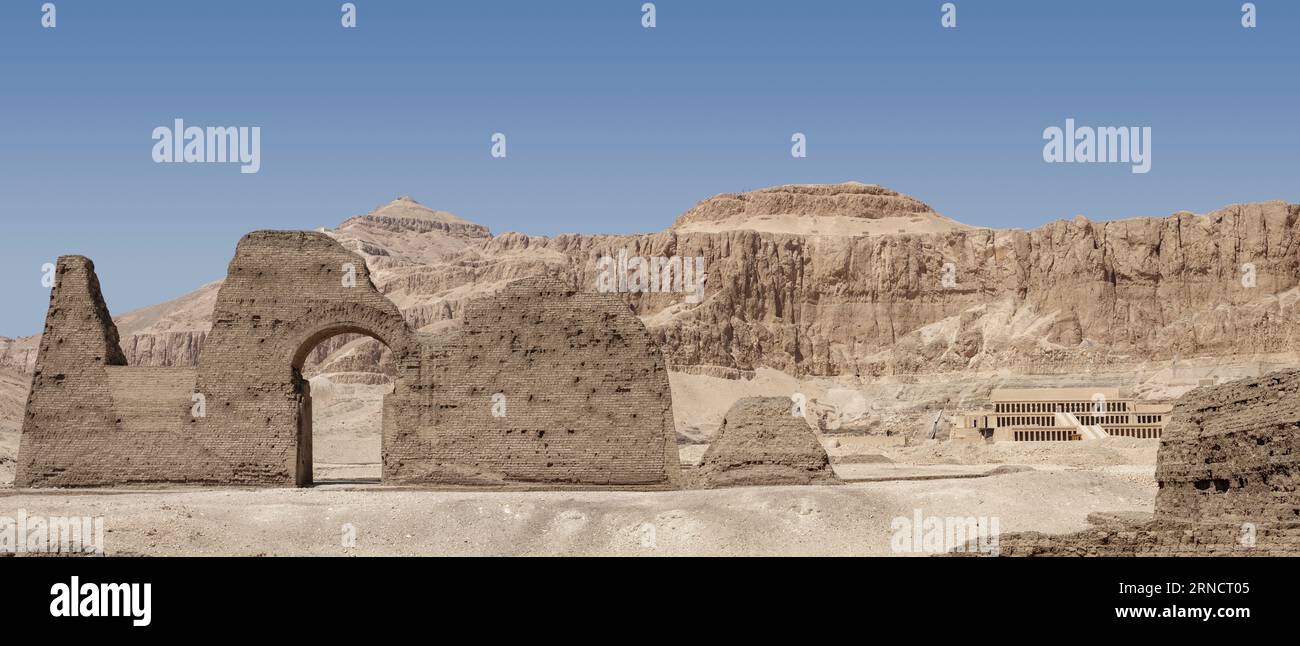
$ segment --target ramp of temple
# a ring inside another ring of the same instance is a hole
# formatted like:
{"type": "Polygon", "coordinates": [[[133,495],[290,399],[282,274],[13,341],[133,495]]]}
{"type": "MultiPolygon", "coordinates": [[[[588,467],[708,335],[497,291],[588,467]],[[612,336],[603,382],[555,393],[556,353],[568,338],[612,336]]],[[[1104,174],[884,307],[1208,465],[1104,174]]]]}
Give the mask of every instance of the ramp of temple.
{"type": "Polygon", "coordinates": [[[300,372],[307,355],[321,340],[343,332],[364,334],[387,344],[397,363],[396,385],[383,404],[383,481],[406,483],[670,487],[678,485],[679,469],[674,442],[671,396],[664,359],[640,321],[616,295],[578,292],[552,279],[523,279],[469,308],[459,326],[430,336],[409,329],[397,307],[374,288],[364,261],[322,233],[257,231],[240,240],[214,308],[213,326],[195,368],[127,367],[91,261],[79,256],[60,257],[23,424],[15,486],[99,486],[145,483],[225,484],[263,486],[308,485],[311,481],[311,388],[300,372]]]}

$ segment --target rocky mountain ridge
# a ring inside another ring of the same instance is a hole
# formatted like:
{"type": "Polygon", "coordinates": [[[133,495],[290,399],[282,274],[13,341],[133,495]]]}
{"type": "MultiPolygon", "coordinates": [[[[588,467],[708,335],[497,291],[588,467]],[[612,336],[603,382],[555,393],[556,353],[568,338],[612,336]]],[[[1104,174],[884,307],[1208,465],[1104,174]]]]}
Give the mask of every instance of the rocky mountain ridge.
{"type": "MultiPolygon", "coordinates": [[[[436,327],[458,317],[467,303],[519,277],[549,273],[581,289],[597,289],[604,257],[659,258],[704,257],[707,277],[703,301],[690,304],[682,293],[630,291],[623,296],[657,338],[674,370],[744,372],[766,367],[797,375],[907,375],[938,371],[1003,368],[1062,369],[1176,357],[1238,356],[1300,348],[1300,285],[1300,205],[1277,201],[1229,206],[1206,215],[1181,212],[1167,217],[1091,222],[1081,217],[1025,230],[976,229],[943,217],[918,200],[878,186],[847,183],[777,187],[704,199],[663,232],[638,235],[493,235],[484,227],[403,197],[326,232],[367,260],[376,286],[398,305],[414,328],[436,327]],[[879,231],[849,227],[858,222],[872,223],[879,231]]],[[[143,365],[191,365],[202,348],[217,282],[178,299],[117,317],[128,362],[143,365]]],[[[344,365],[361,374],[382,354],[373,341],[338,336],[320,345],[312,359],[344,365]]],[[[34,358],[35,338],[0,339],[0,365],[26,372],[34,358]]]]}

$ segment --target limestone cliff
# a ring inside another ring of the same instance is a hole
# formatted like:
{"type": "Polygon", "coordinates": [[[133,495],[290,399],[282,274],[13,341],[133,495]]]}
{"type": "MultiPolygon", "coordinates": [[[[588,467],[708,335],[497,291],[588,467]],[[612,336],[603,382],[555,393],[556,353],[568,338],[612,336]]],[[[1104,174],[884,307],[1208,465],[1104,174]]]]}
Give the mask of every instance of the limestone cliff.
{"type": "MultiPolygon", "coordinates": [[[[596,290],[601,257],[704,257],[707,276],[703,302],[690,304],[682,293],[624,293],[624,299],[648,326],[675,370],[707,366],[744,370],[768,367],[796,375],[887,375],[984,368],[1068,369],[1119,362],[1286,351],[1298,348],[1300,277],[1299,205],[1277,201],[1229,206],[1204,216],[1181,212],[1167,217],[1095,222],[1080,217],[1027,230],[973,228],[943,217],[919,201],[878,186],[849,184],[787,186],[722,195],[702,201],[663,232],[640,235],[493,236],[483,227],[402,198],[326,232],[367,259],[376,287],[397,305],[414,328],[457,320],[466,304],[519,277],[548,273],[582,290],[596,290]]],[[[143,315],[119,316],[124,352],[133,365],[193,365],[208,330],[214,284],[143,315]]],[[[348,371],[381,354],[342,337],[320,347],[309,366],[349,347],[348,371]]],[[[3,364],[29,371],[31,339],[0,340],[3,364]]]]}

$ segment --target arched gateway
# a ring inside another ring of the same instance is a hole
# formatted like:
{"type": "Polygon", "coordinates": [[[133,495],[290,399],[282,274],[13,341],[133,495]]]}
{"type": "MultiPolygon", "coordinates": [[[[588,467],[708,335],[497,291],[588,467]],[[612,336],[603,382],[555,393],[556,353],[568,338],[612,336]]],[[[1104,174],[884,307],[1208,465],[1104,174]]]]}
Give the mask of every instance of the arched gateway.
{"type": "Polygon", "coordinates": [[[373,287],[365,262],[322,233],[257,231],[242,238],[216,301],[212,326],[195,369],[126,366],[90,260],[76,256],[61,257],[23,425],[16,486],[102,486],[152,482],[257,485],[289,485],[310,483],[310,394],[300,371],[308,352],[322,339],[344,332],[366,334],[388,345],[398,366],[394,387],[383,406],[383,480],[403,483],[676,486],[679,470],[674,442],[671,397],[664,360],[643,325],[615,295],[576,292],[549,278],[524,279],[469,307],[460,325],[433,336],[410,331],[397,307],[373,287]]]}

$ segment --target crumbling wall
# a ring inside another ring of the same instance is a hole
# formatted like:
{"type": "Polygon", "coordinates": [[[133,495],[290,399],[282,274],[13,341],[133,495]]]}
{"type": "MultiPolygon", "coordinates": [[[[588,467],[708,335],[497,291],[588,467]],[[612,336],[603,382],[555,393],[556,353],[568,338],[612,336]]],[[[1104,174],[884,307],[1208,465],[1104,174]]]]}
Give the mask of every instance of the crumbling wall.
{"type": "Polygon", "coordinates": [[[384,480],[391,482],[498,483],[517,482],[606,485],[669,486],[676,484],[680,469],[675,442],[670,390],[664,358],[641,322],[616,295],[576,291],[551,278],[535,277],[513,282],[495,295],[470,304],[459,326],[423,340],[421,384],[413,390],[391,394],[385,401],[385,418],[396,422],[385,427],[384,480]]]}
{"type": "Polygon", "coordinates": [[[298,430],[305,404],[298,370],[317,341],[340,332],[360,332],[380,338],[404,358],[408,377],[419,358],[399,311],[371,285],[364,261],[320,233],[258,231],[241,239],[218,297],[212,329],[197,369],[126,366],[90,260],[76,256],[61,259],[23,430],[17,486],[87,486],[145,483],[292,485],[298,473],[298,430]]]}
{"type": "MultiPolygon", "coordinates": [[[[1150,522],[1131,526],[1101,526],[1075,533],[1056,535],[1033,532],[1006,534],[998,538],[998,553],[1004,556],[1300,556],[1300,527],[1278,525],[1244,528],[1241,524],[1219,523],[1175,524],[1159,522],[1150,522]]],[[[974,549],[958,555],[978,555],[974,549]]]]}
{"type": "Polygon", "coordinates": [[[739,400],[728,410],[716,437],[704,454],[699,471],[698,484],[707,487],[761,485],[797,485],[838,483],[826,451],[808,423],[801,417],[793,416],[791,399],[780,397],[751,397],[739,400]]]}
{"type": "Polygon", "coordinates": [[[1161,443],[1155,475],[1160,485],[1156,500],[1157,520],[1195,522],[1253,522],[1258,524],[1300,521],[1300,371],[1274,373],[1261,377],[1194,389],[1179,400],[1161,443]]]}
{"type": "Polygon", "coordinates": [[[90,260],[74,256],[61,258],[24,423],[17,486],[89,486],[140,483],[287,485],[310,482],[310,395],[301,371],[310,351],[325,338],[344,333],[364,334],[387,344],[396,362],[394,392],[385,398],[383,418],[383,472],[385,481],[426,483],[674,486],[679,474],[667,370],[661,353],[638,318],[616,295],[576,292],[551,279],[524,279],[469,307],[460,326],[435,337],[411,332],[395,305],[374,288],[364,261],[322,233],[257,231],[240,240],[214,308],[212,327],[196,369],[127,366],[90,260]]]}
{"type": "Polygon", "coordinates": [[[56,261],[55,278],[24,417],[15,482],[18,487],[83,483],[77,474],[67,472],[96,459],[99,450],[112,441],[117,428],[105,367],[127,363],[118,344],[118,333],[105,305],[93,263],[83,256],[63,256],[56,261]]]}
{"type": "Polygon", "coordinates": [[[245,236],[238,244],[213,310],[213,325],[199,361],[196,391],[206,400],[206,415],[190,419],[190,432],[213,459],[185,467],[190,477],[236,484],[273,485],[307,484],[311,474],[300,472],[299,465],[311,463],[300,456],[299,425],[310,422],[300,371],[309,352],[322,340],[343,332],[366,334],[386,343],[394,354],[398,368],[397,388],[412,384],[418,374],[418,350],[397,307],[374,288],[364,261],[323,233],[293,231],[256,231],[245,236]]]}
{"type": "Polygon", "coordinates": [[[118,333],[105,305],[92,261],[80,256],[64,256],[57,261],[56,278],[24,418],[15,483],[18,487],[111,485],[156,481],[159,474],[175,472],[176,466],[196,456],[181,434],[183,416],[189,411],[195,370],[186,368],[128,368],[118,344],[118,333]]]}

